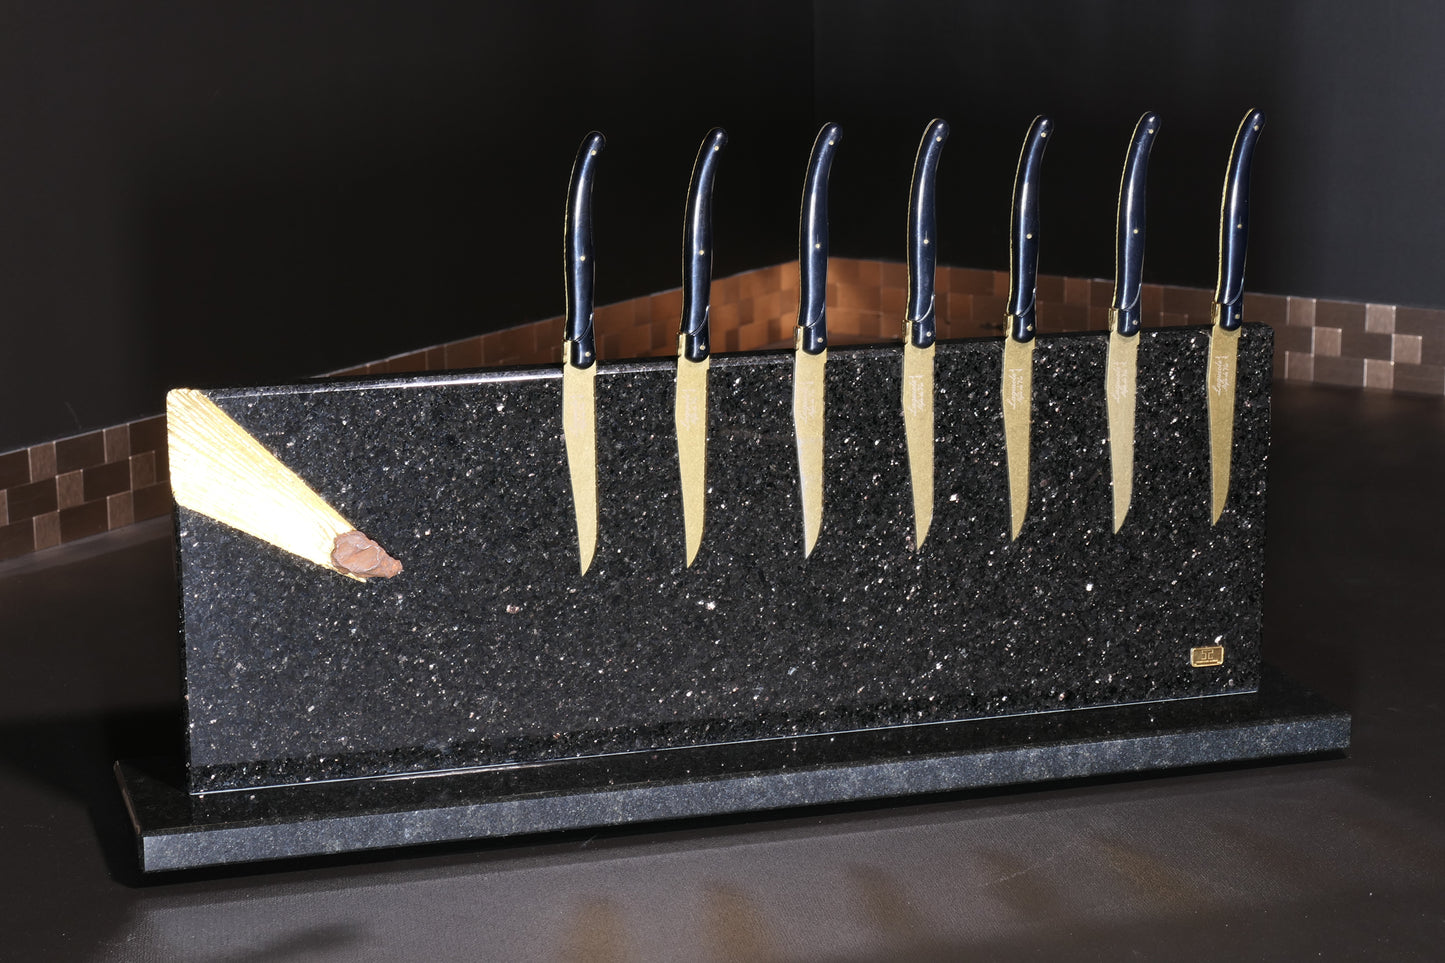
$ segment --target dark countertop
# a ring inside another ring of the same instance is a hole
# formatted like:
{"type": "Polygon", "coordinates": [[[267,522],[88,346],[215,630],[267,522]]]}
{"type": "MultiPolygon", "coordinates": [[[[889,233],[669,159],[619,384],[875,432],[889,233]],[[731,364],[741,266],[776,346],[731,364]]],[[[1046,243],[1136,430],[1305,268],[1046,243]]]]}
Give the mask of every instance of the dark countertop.
{"type": "Polygon", "coordinates": [[[585,833],[141,880],[110,764],[115,758],[180,751],[179,679],[168,523],[153,522],[0,566],[0,626],[8,667],[0,677],[0,864],[6,868],[0,958],[116,960],[745,960],[828,961],[992,959],[1437,959],[1445,938],[1445,767],[1440,594],[1445,588],[1445,401],[1282,385],[1276,388],[1265,623],[1265,657],[1355,714],[1354,744],[1349,757],[930,797],[900,802],[585,833]]]}

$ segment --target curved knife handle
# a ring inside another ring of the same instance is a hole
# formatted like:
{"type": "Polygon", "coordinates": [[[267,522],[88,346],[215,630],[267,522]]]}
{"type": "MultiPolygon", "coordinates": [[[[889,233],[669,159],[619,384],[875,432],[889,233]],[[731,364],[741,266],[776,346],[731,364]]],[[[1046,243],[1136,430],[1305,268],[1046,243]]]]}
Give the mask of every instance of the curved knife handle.
{"type": "Polygon", "coordinates": [[[711,202],[719,152],[727,144],[727,134],[722,128],[714,128],[706,136],[700,148],[692,173],[687,197],[684,229],[683,274],[683,307],[680,333],[684,339],[683,353],[688,361],[701,362],[709,357],[709,315],[712,248],[711,202]]]}
{"type": "Polygon", "coordinates": [[[1112,307],[1114,315],[1115,329],[1122,336],[1133,336],[1139,332],[1141,317],[1140,299],[1145,241],[1145,198],[1148,161],[1159,125],[1158,115],[1147,111],[1140,119],[1134,130],[1121,180],[1117,212],[1116,275],[1112,307]]]}
{"type": "Polygon", "coordinates": [[[1022,343],[1031,341],[1035,334],[1035,301],[1039,232],[1039,180],[1042,158],[1052,126],[1050,119],[1041,115],[1034,119],[1027,133],[1021,153],[1014,186],[1010,239],[1010,286],[1007,311],[1011,338],[1022,343]]]}
{"type": "Polygon", "coordinates": [[[948,123],[941,119],[933,119],[925,130],[916,156],[908,206],[908,301],[906,319],[911,345],[926,349],[936,341],[935,284],[936,254],[936,175],[942,149],[950,131],[948,123]]]}
{"type": "Polygon", "coordinates": [[[597,156],[606,144],[603,135],[594,131],[584,138],[575,160],[568,189],[564,238],[566,301],[565,335],[565,362],[576,368],[587,368],[596,362],[596,355],[593,325],[593,285],[595,261],[593,255],[592,222],[592,189],[597,156]]]}
{"type": "Polygon", "coordinates": [[[1220,327],[1227,331],[1237,330],[1243,322],[1239,303],[1242,298],[1248,222],[1248,196],[1252,157],[1265,117],[1262,111],[1253,108],[1245,116],[1237,132],[1230,155],[1221,204],[1219,270],[1215,301],[1222,309],[1218,313],[1220,327]]]}
{"type": "Polygon", "coordinates": [[[828,249],[827,191],[830,171],[837,144],[841,138],[841,126],[831,123],[823,126],[816,139],[810,156],[803,194],[799,234],[800,302],[797,324],[802,350],[809,355],[819,354],[827,348],[826,314],[826,284],[828,249]]]}

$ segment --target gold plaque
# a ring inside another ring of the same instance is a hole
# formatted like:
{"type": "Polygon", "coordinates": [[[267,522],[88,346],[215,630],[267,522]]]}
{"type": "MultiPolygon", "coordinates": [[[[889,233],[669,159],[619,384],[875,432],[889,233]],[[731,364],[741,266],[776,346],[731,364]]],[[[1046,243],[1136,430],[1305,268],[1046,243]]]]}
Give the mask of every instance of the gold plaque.
{"type": "Polygon", "coordinates": [[[1210,667],[1222,665],[1224,661],[1224,648],[1221,644],[1191,648],[1190,653],[1190,662],[1192,667],[1210,667]]]}

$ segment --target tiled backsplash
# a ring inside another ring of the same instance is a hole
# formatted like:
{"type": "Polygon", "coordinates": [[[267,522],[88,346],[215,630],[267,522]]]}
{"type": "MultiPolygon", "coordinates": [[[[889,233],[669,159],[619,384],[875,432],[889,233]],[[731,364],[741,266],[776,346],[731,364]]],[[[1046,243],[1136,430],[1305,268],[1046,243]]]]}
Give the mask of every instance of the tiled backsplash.
{"type": "MultiPolygon", "coordinates": [[[[0,455],[0,559],[12,558],[166,514],[171,510],[164,416],[157,416],[0,455]]],[[[1246,294],[1244,317],[1274,326],[1276,379],[1434,395],[1445,395],[1445,311],[1272,295],[1246,294]]],[[[713,281],[711,321],[713,349],[727,352],[791,346],[799,289],[796,263],[787,263],[713,281]]],[[[827,293],[830,339],[835,345],[899,339],[906,295],[906,268],[899,263],[831,258],[827,293]]],[[[395,373],[559,362],[563,323],[559,317],[419,350],[338,372],[330,376],[395,373]]],[[[682,295],[677,289],[597,308],[594,317],[600,357],[611,359],[675,354],[682,295]]],[[[940,266],[936,282],[939,337],[948,338],[1001,335],[1008,281],[1006,272],[940,266]]],[[[1038,326],[1042,333],[1105,329],[1113,281],[1045,276],[1038,277],[1038,326]]],[[[1145,326],[1203,324],[1211,321],[1212,290],[1145,284],[1141,293],[1145,326]]]]}

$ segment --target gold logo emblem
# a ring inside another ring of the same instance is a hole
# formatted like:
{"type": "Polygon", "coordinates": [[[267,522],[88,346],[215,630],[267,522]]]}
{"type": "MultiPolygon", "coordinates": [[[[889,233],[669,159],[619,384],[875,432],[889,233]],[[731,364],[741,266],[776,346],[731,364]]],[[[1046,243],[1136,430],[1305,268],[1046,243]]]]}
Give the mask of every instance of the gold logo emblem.
{"type": "Polygon", "coordinates": [[[1222,665],[1224,661],[1224,648],[1221,644],[1191,648],[1190,653],[1190,663],[1192,667],[1212,667],[1222,665]]]}

